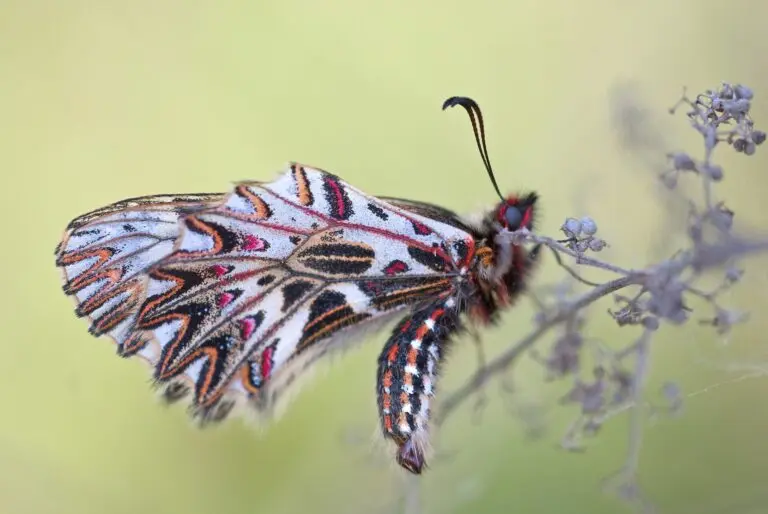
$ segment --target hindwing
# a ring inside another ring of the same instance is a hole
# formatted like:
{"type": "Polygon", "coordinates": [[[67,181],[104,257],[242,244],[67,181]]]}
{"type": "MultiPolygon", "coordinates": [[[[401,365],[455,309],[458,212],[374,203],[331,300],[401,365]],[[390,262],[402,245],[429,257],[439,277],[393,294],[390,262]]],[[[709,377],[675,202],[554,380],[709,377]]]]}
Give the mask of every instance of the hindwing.
{"type": "Polygon", "coordinates": [[[123,343],[132,331],[138,306],[144,299],[146,284],[146,270],[172,253],[179,234],[179,219],[187,214],[211,205],[224,197],[220,194],[195,194],[191,195],[157,195],[124,200],[80,216],[70,223],[62,240],[56,248],[56,264],[62,269],[65,293],[74,297],[77,305],[76,315],[88,318],[91,323],[89,331],[95,335],[107,334],[119,344],[123,343]]]}

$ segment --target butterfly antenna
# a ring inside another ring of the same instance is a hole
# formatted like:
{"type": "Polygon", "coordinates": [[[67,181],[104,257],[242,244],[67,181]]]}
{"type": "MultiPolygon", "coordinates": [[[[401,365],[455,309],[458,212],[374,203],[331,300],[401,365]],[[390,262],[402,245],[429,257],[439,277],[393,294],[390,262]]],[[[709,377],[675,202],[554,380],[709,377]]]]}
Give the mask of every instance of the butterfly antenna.
{"type": "Polygon", "coordinates": [[[467,112],[471,121],[476,141],[482,160],[496,192],[503,202],[505,198],[501,193],[496,181],[490,162],[486,144],[483,119],[481,110],[478,104],[470,98],[466,97],[450,97],[443,103],[442,110],[458,105],[462,106],[467,112]]]}

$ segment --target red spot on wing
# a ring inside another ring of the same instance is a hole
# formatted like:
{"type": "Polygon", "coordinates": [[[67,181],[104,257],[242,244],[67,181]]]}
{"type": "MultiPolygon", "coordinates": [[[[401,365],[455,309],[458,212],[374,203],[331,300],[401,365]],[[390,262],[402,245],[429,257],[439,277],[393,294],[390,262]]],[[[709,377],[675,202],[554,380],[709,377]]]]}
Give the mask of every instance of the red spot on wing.
{"type": "Polygon", "coordinates": [[[384,273],[389,276],[395,275],[401,273],[408,271],[409,269],[408,265],[404,262],[400,260],[394,260],[385,267],[384,273]]]}
{"type": "Polygon", "coordinates": [[[256,251],[263,250],[265,247],[264,241],[256,236],[250,234],[245,236],[244,241],[242,248],[247,251],[256,251]]]}
{"type": "Polygon", "coordinates": [[[219,295],[217,299],[217,304],[219,308],[223,308],[230,304],[235,298],[235,294],[228,292],[224,292],[219,295]]]}
{"type": "Polygon", "coordinates": [[[222,265],[218,264],[211,266],[211,271],[218,277],[220,277],[226,274],[229,270],[228,268],[222,265]]]}
{"type": "Polygon", "coordinates": [[[240,334],[242,339],[245,340],[249,339],[253,333],[256,327],[256,322],[253,318],[249,317],[240,321],[240,334]]]}
{"type": "Polygon", "coordinates": [[[274,345],[269,347],[264,350],[261,356],[261,372],[262,380],[267,381],[271,375],[273,364],[274,345]]]}
{"type": "Polygon", "coordinates": [[[432,229],[422,223],[415,220],[411,220],[415,233],[419,235],[428,235],[433,233],[432,229]]]}
{"type": "Polygon", "coordinates": [[[343,194],[339,185],[336,181],[327,177],[325,181],[327,185],[331,190],[335,196],[336,204],[337,216],[340,218],[344,218],[345,210],[345,206],[343,194]]]}
{"type": "Polygon", "coordinates": [[[476,252],[476,247],[474,239],[470,237],[468,237],[463,241],[466,246],[466,250],[463,257],[459,263],[458,262],[459,267],[468,267],[472,261],[475,256],[476,252]]]}

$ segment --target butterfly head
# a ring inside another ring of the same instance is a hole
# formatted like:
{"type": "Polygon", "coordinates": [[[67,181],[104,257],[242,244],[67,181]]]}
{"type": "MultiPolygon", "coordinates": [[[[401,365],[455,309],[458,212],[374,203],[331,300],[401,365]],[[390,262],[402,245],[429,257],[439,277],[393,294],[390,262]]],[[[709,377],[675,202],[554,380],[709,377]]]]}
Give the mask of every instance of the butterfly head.
{"type": "Polygon", "coordinates": [[[523,228],[532,230],[535,222],[536,204],[538,196],[535,192],[522,195],[510,195],[502,202],[501,202],[496,210],[496,221],[505,229],[512,232],[523,228]]]}
{"type": "Polygon", "coordinates": [[[474,270],[474,276],[483,295],[483,301],[478,304],[476,310],[480,318],[487,319],[501,307],[509,304],[525,286],[527,276],[537,258],[540,246],[536,245],[530,251],[521,245],[509,234],[522,229],[533,230],[535,224],[538,198],[537,193],[502,195],[496,181],[488,153],[485,138],[483,117],[479,105],[469,97],[451,97],[444,102],[443,109],[457,105],[463,107],[469,115],[478,149],[487,173],[500,200],[494,209],[487,213],[476,228],[475,236],[478,243],[476,266],[474,270]]]}

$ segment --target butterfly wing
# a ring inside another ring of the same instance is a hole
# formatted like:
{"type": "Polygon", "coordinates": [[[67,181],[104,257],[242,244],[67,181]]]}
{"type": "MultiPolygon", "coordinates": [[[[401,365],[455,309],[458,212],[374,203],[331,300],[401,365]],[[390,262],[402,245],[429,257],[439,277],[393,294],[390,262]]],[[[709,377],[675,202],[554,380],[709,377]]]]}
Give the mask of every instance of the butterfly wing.
{"type": "Polygon", "coordinates": [[[187,214],[209,206],[223,198],[222,194],[194,194],[190,195],[157,195],[124,200],[80,216],[71,222],[55,252],[57,265],[62,269],[65,293],[73,297],[77,303],[76,314],[91,321],[90,332],[96,335],[107,334],[119,344],[123,344],[133,329],[138,307],[144,299],[147,279],[146,272],[150,267],[171,254],[179,232],[179,219],[187,214]]]}
{"type": "Polygon", "coordinates": [[[407,199],[392,197],[376,197],[397,208],[446,224],[453,226],[469,233],[473,231],[471,227],[455,212],[451,210],[435,204],[407,199]]]}
{"type": "Polygon", "coordinates": [[[362,330],[372,328],[406,309],[451,291],[473,254],[472,238],[462,230],[404,210],[360,192],[334,175],[295,163],[275,181],[269,183],[241,182],[220,204],[184,215],[175,249],[148,272],[147,297],[140,308],[134,329],[119,349],[124,356],[139,354],[155,365],[155,380],[164,386],[166,397],[174,400],[190,392],[192,411],[203,420],[221,420],[241,397],[261,411],[271,411],[277,398],[320,357],[360,339],[362,330]]]}
{"type": "Polygon", "coordinates": [[[73,220],[57,252],[57,263],[64,268],[66,293],[77,296],[79,314],[89,316],[93,334],[106,333],[116,339],[121,356],[140,355],[153,365],[155,381],[162,387],[165,398],[171,401],[191,396],[191,411],[202,421],[220,421],[242,397],[260,412],[271,412],[278,398],[321,357],[360,340],[365,329],[372,329],[404,311],[452,293],[474,254],[473,238],[462,229],[367,195],[328,172],[294,163],[273,182],[243,182],[227,195],[156,196],[120,202],[73,220]]]}

